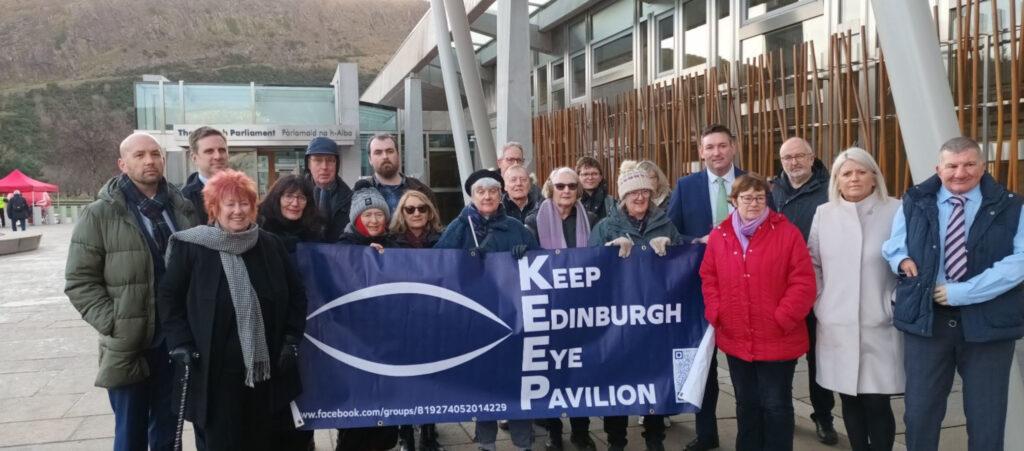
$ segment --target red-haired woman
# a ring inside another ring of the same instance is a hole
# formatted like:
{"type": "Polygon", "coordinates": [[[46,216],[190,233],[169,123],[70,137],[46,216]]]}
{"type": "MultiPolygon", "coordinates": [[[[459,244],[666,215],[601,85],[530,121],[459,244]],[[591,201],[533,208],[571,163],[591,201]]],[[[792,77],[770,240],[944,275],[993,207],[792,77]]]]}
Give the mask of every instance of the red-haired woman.
{"type": "Polygon", "coordinates": [[[173,360],[180,365],[189,364],[191,373],[187,398],[186,416],[204,436],[206,449],[213,451],[239,449],[304,449],[307,443],[285,444],[288,405],[301,391],[296,365],[298,344],[304,328],[306,298],[288,252],[280,239],[255,225],[257,195],[255,183],[241,172],[226,170],[210,179],[203,190],[204,204],[212,224],[176,232],[170,239],[168,266],[156,301],[161,327],[173,360]]]}

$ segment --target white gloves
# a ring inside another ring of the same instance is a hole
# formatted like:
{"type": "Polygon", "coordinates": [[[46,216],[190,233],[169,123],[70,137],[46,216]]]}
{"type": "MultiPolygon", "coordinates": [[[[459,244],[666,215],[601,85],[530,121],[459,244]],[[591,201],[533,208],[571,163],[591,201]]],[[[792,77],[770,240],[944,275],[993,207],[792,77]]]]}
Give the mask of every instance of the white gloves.
{"type": "Polygon", "coordinates": [[[666,256],[666,248],[670,243],[671,240],[667,237],[655,237],[650,240],[649,243],[651,247],[655,252],[659,256],[666,256]]]}
{"type": "Polygon", "coordinates": [[[627,258],[630,254],[631,250],[633,246],[633,242],[629,238],[625,237],[620,237],[605,243],[605,246],[619,246],[619,252],[618,254],[620,258],[627,258]]]}

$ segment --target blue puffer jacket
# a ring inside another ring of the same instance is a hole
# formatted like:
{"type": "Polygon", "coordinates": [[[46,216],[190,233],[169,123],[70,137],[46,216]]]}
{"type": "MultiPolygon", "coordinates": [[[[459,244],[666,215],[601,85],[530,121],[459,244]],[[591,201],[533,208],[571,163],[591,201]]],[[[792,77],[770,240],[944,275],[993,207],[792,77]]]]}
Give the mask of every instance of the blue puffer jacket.
{"type": "MultiPolygon", "coordinates": [[[[936,277],[940,267],[937,194],[942,184],[937,175],[907,191],[903,198],[903,210],[907,226],[907,246],[910,258],[917,264],[919,276],[901,278],[897,287],[894,311],[894,324],[898,329],[917,335],[931,337],[934,311],[933,294],[936,277]]],[[[969,231],[966,245],[968,254],[967,271],[962,280],[966,280],[982,272],[1013,252],[1012,242],[1017,229],[1022,206],[1020,197],[1002,187],[986,172],[981,181],[982,204],[969,231]]],[[[1021,284],[986,302],[959,307],[965,340],[979,343],[1010,339],[1019,339],[1024,335],[1024,294],[1021,284]]]]}
{"type": "MultiPolygon", "coordinates": [[[[500,209],[496,216],[491,219],[488,224],[488,235],[478,244],[485,252],[495,252],[510,251],[513,245],[526,244],[529,250],[540,249],[535,237],[523,223],[504,214],[503,209],[500,209]]],[[[468,205],[453,222],[449,224],[440,238],[434,248],[443,249],[473,249],[478,247],[473,235],[473,230],[470,226],[470,215],[474,213],[468,205]]]]}

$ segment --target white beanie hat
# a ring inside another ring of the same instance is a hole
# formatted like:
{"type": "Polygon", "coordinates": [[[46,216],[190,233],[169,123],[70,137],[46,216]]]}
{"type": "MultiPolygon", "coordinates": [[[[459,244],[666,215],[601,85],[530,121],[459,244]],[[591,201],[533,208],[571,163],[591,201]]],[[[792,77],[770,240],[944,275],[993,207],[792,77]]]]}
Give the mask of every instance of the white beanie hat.
{"type": "Polygon", "coordinates": [[[625,160],[621,164],[617,181],[619,199],[623,198],[630,192],[643,189],[654,191],[654,184],[650,179],[646,171],[638,167],[638,162],[634,160],[625,160]]]}

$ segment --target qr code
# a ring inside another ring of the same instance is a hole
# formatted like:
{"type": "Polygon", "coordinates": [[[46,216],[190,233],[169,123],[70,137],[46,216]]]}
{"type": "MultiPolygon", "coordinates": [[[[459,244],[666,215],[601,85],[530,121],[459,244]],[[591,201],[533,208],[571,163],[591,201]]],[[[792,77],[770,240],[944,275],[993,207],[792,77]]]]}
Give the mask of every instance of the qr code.
{"type": "Polygon", "coordinates": [[[697,352],[697,348],[680,348],[672,350],[673,376],[676,402],[680,403],[685,402],[682,398],[683,385],[686,380],[695,358],[697,352]]]}

